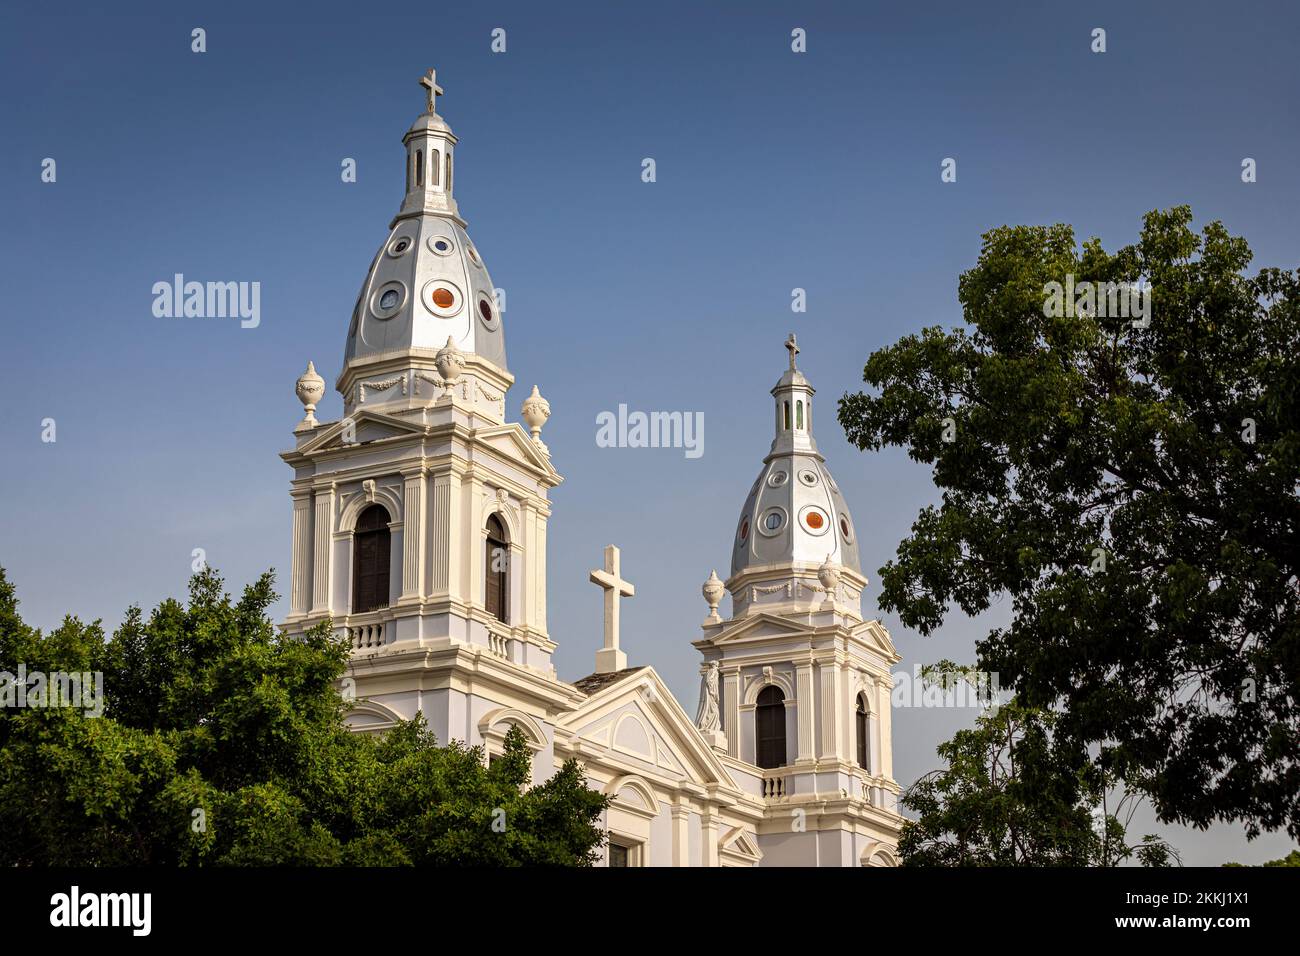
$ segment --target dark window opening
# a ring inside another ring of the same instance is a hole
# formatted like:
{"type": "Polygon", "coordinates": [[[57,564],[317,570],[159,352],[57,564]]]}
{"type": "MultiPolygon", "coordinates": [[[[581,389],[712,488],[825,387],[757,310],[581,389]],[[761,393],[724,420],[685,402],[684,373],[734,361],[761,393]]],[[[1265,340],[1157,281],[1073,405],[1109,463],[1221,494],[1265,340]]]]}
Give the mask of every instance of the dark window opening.
{"type": "Polygon", "coordinates": [[[508,623],[508,608],[509,592],[508,585],[509,551],[506,533],[500,518],[494,514],[488,518],[485,563],[485,607],[488,613],[504,623],[508,623]]]}
{"type": "Polygon", "coordinates": [[[869,770],[868,713],[866,702],[864,696],[858,695],[855,719],[856,728],[857,762],[860,767],[869,770]]]}
{"type": "Polygon", "coordinates": [[[760,691],[755,712],[756,744],[756,762],[759,767],[766,769],[784,766],[786,762],[786,728],[784,698],[783,692],[777,686],[769,686],[760,691]]]}
{"type": "Polygon", "coordinates": [[[354,531],[353,550],[353,613],[361,613],[387,607],[389,603],[390,533],[388,526],[390,519],[386,510],[381,505],[370,505],[359,517],[354,531]]]}

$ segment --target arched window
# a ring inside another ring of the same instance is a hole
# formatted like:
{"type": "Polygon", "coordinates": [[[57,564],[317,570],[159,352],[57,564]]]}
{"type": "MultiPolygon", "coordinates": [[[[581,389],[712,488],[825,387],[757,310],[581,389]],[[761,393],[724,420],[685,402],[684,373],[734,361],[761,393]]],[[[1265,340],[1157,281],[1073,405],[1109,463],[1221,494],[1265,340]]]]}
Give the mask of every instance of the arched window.
{"type": "Polygon", "coordinates": [[[780,688],[770,685],[760,691],[755,712],[756,747],[756,764],[762,768],[773,768],[786,765],[786,729],[784,695],[780,688]]]}
{"type": "Polygon", "coordinates": [[[798,430],[802,430],[804,426],[804,407],[802,401],[796,401],[796,427],[798,430]]]}
{"type": "Polygon", "coordinates": [[[858,764],[861,768],[869,770],[868,710],[865,695],[859,694],[857,698],[857,705],[855,718],[857,757],[858,764]]]}
{"type": "Polygon", "coordinates": [[[788,401],[783,402],[784,418],[784,422],[783,426],[785,430],[790,430],[790,405],[788,401]]]}
{"type": "Polygon", "coordinates": [[[485,557],[485,607],[488,613],[504,623],[508,623],[508,602],[509,598],[508,577],[510,554],[505,529],[498,515],[494,514],[488,518],[485,557]]]}
{"type": "Polygon", "coordinates": [[[415,161],[416,167],[416,186],[423,187],[425,178],[424,173],[424,155],[422,150],[417,150],[415,161]]]}
{"type": "Polygon", "coordinates": [[[440,170],[440,151],[436,150],[431,150],[430,155],[430,185],[435,186],[439,186],[440,170]]]}
{"type": "Polygon", "coordinates": [[[389,528],[390,517],[385,508],[376,504],[365,509],[358,518],[353,537],[353,613],[361,613],[389,606],[390,533],[389,528]]]}
{"type": "Polygon", "coordinates": [[[445,188],[449,194],[452,190],[452,155],[449,151],[446,155],[446,167],[445,188]]]}

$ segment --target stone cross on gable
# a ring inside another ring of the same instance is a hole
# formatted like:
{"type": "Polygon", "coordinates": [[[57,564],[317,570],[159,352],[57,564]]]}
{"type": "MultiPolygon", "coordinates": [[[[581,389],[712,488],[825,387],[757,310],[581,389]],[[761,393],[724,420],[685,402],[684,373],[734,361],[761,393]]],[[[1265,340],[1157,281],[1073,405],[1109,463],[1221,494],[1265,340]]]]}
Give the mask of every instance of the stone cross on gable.
{"type": "Polygon", "coordinates": [[[634,597],[634,585],[620,577],[620,566],[619,549],[612,544],[604,548],[604,568],[590,571],[590,581],[604,588],[604,645],[597,654],[596,673],[611,673],[625,669],[627,664],[626,654],[619,648],[620,601],[622,597],[634,597]]]}
{"type": "Polygon", "coordinates": [[[420,85],[426,89],[428,101],[428,112],[436,112],[436,97],[444,94],[444,90],[436,82],[436,71],[431,67],[425,76],[420,79],[420,85]]]}

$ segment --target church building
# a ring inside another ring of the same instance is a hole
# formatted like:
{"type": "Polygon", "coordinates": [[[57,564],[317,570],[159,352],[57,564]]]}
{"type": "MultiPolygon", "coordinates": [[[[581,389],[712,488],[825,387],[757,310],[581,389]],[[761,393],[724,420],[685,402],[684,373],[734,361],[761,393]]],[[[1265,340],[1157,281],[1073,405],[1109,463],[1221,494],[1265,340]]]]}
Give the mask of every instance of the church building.
{"type": "Polygon", "coordinates": [[[507,366],[504,322],[484,260],[470,238],[454,197],[457,137],[436,109],[441,89],[432,70],[422,79],[428,106],[405,134],[405,196],[371,265],[354,307],[336,385],[345,417],[323,423],[314,416],[326,384],[310,362],[296,389],[307,411],[284,458],[293,471],[291,606],[283,628],[294,635],[328,619],[353,645],[344,688],[356,700],[347,720],[355,732],[377,733],[421,712],[440,742],[457,739],[499,754],[509,728],[520,727],[533,753],[533,782],[542,783],[568,758],[579,759],[591,787],[610,795],[604,863],[614,866],[895,866],[900,794],[891,770],[890,666],[900,659],[884,626],[862,618],[858,526],[819,451],[813,433],[813,387],[797,367],[794,335],[772,394],[773,441],[739,513],[726,581],[711,572],[701,588],[709,612],[694,643],[702,658],[700,700],[693,720],[651,666],[630,661],[619,636],[620,601],[634,594],[611,544],[590,579],[604,590],[604,640],[591,674],[566,681],[551,663],[557,644],[547,630],[546,552],[551,490],[563,481],[540,434],[551,410],[536,386],[520,405],[521,422],[507,421],[507,395],[515,381],[507,366]],[[723,618],[718,605],[729,594],[731,615],[723,618]]]}

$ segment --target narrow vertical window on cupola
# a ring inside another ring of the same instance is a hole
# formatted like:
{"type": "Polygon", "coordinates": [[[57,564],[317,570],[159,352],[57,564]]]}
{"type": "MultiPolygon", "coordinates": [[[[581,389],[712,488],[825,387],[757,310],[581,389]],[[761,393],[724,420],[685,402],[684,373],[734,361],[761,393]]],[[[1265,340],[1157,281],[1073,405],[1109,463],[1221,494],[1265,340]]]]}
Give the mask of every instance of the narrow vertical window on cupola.
{"type": "Polygon", "coordinates": [[[796,401],[796,428],[801,431],[804,427],[804,416],[803,401],[796,401]]]}
{"type": "Polygon", "coordinates": [[[783,403],[783,428],[788,431],[791,425],[790,418],[790,405],[788,400],[783,403]]]}
{"type": "Polygon", "coordinates": [[[417,150],[415,157],[415,169],[416,183],[417,187],[423,187],[425,179],[424,170],[424,155],[422,150],[417,150]]]}
{"type": "Polygon", "coordinates": [[[439,185],[440,179],[440,151],[436,150],[431,150],[430,155],[430,185],[435,187],[439,185]]]}
{"type": "Polygon", "coordinates": [[[452,159],[452,155],[449,151],[446,155],[446,191],[450,193],[452,190],[452,176],[453,170],[452,159]]]}

